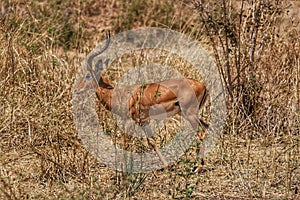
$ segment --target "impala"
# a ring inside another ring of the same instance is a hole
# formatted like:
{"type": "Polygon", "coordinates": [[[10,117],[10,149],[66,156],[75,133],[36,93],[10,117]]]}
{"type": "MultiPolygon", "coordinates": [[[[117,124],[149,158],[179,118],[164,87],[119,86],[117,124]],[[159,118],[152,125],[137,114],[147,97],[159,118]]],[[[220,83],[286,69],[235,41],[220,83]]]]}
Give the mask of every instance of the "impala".
{"type": "MultiPolygon", "coordinates": [[[[143,128],[147,136],[147,140],[156,152],[162,163],[166,166],[168,165],[165,159],[159,150],[154,140],[149,124],[151,119],[161,120],[179,113],[190,123],[201,141],[205,138],[205,130],[208,126],[203,120],[199,119],[198,114],[199,110],[204,104],[207,98],[208,92],[204,84],[192,79],[179,78],[167,80],[160,82],[146,84],[142,85],[136,84],[120,88],[114,88],[107,78],[102,75],[104,61],[101,59],[95,63],[95,71],[92,67],[92,63],[95,57],[101,54],[108,48],[110,41],[110,35],[108,31],[106,34],[106,44],[100,49],[91,54],[87,59],[87,73],[79,80],[75,90],[77,94],[90,89],[95,89],[97,98],[106,109],[124,118],[130,118],[143,128]],[[129,98],[120,100],[119,98],[125,98],[128,94],[130,90],[129,98]],[[118,98],[115,97],[117,94],[118,98]]],[[[199,152],[204,155],[204,148],[199,152]]]]}

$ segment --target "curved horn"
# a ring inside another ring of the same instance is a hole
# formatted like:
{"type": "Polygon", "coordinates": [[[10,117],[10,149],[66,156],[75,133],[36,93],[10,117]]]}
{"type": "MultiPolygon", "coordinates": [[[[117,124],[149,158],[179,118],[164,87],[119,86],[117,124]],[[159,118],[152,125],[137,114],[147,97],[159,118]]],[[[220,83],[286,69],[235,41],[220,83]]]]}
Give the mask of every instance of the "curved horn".
{"type": "Polygon", "coordinates": [[[102,53],[108,48],[110,41],[110,33],[108,30],[106,33],[106,42],[104,46],[100,49],[91,54],[88,58],[87,61],[88,67],[87,65],[88,69],[88,70],[92,70],[92,62],[94,58],[102,53]]]}

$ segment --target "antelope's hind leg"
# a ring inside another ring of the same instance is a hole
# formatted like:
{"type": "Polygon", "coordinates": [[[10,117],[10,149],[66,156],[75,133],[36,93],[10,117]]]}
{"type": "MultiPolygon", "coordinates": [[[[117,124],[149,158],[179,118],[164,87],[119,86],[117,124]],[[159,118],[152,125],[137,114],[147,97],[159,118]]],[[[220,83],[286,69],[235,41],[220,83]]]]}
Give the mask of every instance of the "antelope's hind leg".
{"type": "Polygon", "coordinates": [[[196,166],[194,168],[194,172],[200,172],[203,167],[205,163],[204,161],[205,149],[203,142],[204,139],[206,134],[205,131],[206,130],[202,130],[197,132],[197,139],[198,139],[200,143],[199,146],[196,151],[197,151],[197,161],[198,161],[196,166]]]}

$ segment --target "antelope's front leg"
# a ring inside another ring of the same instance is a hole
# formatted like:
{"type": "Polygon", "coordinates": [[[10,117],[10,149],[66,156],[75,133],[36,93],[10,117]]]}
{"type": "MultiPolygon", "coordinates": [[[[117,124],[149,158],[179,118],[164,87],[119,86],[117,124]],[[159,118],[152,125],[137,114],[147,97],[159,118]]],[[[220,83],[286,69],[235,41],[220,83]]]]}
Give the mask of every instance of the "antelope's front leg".
{"type": "Polygon", "coordinates": [[[144,126],[144,130],[146,134],[148,143],[151,145],[157,154],[159,158],[165,167],[169,166],[168,165],[168,164],[164,157],[157,146],[155,140],[154,141],[154,136],[148,123],[144,126]]]}

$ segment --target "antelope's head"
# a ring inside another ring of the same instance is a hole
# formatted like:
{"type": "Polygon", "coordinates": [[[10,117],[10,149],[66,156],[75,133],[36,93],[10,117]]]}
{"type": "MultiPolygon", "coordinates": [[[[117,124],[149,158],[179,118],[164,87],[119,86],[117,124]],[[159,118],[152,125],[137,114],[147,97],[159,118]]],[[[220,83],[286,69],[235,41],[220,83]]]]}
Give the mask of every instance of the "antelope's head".
{"type": "Polygon", "coordinates": [[[103,65],[108,65],[109,60],[107,59],[103,61],[103,59],[99,59],[95,64],[95,71],[92,67],[92,63],[95,57],[96,57],[102,53],[108,48],[110,41],[110,33],[106,31],[106,42],[104,46],[100,49],[91,54],[87,59],[87,71],[80,79],[77,84],[75,88],[75,93],[78,94],[85,91],[90,89],[94,89],[98,87],[109,89],[113,89],[108,80],[104,77],[102,77],[103,65]]]}

